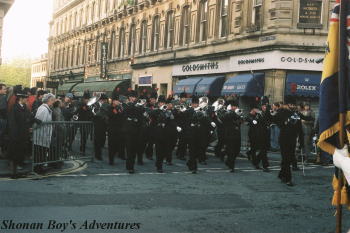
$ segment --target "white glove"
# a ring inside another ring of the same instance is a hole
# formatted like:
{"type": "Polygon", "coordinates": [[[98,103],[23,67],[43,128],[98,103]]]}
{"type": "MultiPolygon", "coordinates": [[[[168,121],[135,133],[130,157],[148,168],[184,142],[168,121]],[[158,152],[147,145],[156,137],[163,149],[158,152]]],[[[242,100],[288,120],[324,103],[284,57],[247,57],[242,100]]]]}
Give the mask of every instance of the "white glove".
{"type": "Polygon", "coordinates": [[[210,135],[213,135],[214,131],[210,131],[210,135]]]}
{"type": "Polygon", "coordinates": [[[214,129],[216,126],[215,122],[211,122],[211,125],[214,129]]]}
{"type": "Polygon", "coordinates": [[[178,126],[177,127],[177,131],[180,133],[182,130],[182,128],[178,126]]]}
{"type": "Polygon", "coordinates": [[[255,120],[253,120],[253,124],[256,125],[257,123],[257,121],[255,120]]]}
{"type": "Polygon", "coordinates": [[[342,170],[346,179],[349,184],[350,182],[350,159],[348,156],[348,149],[346,145],[345,145],[343,149],[338,149],[336,148],[334,153],[333,155],[333,159],[334,165],[342,170]]]}

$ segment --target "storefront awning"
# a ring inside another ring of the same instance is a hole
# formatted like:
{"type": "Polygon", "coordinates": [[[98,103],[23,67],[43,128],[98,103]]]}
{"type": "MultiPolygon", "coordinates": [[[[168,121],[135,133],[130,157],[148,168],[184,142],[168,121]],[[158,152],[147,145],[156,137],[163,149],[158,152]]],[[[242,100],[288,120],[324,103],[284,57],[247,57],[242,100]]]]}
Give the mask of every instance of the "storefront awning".
{"type": "Polygon", "coordinates": [[[241,74],[228,79],[224,84],[221,93],[221,95],[235,95],[253,97],[259,96],[259,97],[264,95],[264,73],[250,73],[246,74],[241,74]]]}
{"type": "Polygon", "coordinates": [[[77,82],[72,82],[74,83],[65,83],[61,85],[58,86],[57,93],[59,95],[64,95],[69,92],[70,92],[72,88],[78,84],[77,82]]]}
{"type": "Polygon", "coordinates": [[[89,91],[93,96],[97,94],[103,93],[109,96],[111,96],[112,92],[117,88],[120,88],[120,93],[126,92],[128,88],[129,86],[130,88],[130,80],[116,80],[114,81],[109,81],[89,82],[81,83],[77,85],[73,88],[72,93],[76,96],[83,96],[84,91],[89,91]]]}
{"type": "Polygon", "coordinates": [[[183,92],[184,92],[191,95],[194,94],[194,91],[197,85],[202,79],[203,78],[188,78],[190,79],[185,79],[181,80],[177,83],[173,89],[173,93],[174,95],[178,95],[183,92]]]}
{"type": "Polygon", "coordinates": [[[287,76],[286,86],[285,93],[286,96],[297,96],[314,97],[318,97],[319,95],[319,89],[320,85],[321,73],[288,73],[287,76]]]}
{"type": "Polygon", "coordinates": [[[198,83],[194,92],[197,95],[201,96],[205,95],[219,97],[221,94],[221,90],[223,85],[225,81],[225,77],[223,76],[215,76],[213,77],[203,77],[203,79],[198,83]]]}

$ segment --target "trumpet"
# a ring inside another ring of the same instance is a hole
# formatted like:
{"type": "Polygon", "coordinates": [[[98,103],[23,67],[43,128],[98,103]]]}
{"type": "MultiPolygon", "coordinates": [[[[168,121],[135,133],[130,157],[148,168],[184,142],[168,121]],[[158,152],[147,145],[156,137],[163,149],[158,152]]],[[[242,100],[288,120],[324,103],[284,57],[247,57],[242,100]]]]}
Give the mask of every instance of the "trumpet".
{"type": "Polygon", "coordinates": [[[208,97],[207,97],[203,96],[205,97],[200,97],[199,100],[199,108],[200,106],[203,110],[204,109],[208,106],[209,102],[209,101],[208,97]]]}
{"type": "Polygon", "coordinates": [[[167,109],[167,105],[162,105],[159,109],[163,111],[166,111],[167,109]]]}
{"type": "Polygon", "coordinates": [[[147,101],[146,99],[139,99],[136,104],[138,106],[146,106],[144,105],[148,102],[147,101]]]}
{"type": "Polygon", "coordinates": [[[74,121],[78,121],[79,118],[77,114],[76,114],[72,116],[72,120],[74,121]]]}
{"type": "Polygon", "coordinates": [[[176,105],[175,108],[176,109],[181,112],[185,112],[187,109],[185,105],[176,105]]]}

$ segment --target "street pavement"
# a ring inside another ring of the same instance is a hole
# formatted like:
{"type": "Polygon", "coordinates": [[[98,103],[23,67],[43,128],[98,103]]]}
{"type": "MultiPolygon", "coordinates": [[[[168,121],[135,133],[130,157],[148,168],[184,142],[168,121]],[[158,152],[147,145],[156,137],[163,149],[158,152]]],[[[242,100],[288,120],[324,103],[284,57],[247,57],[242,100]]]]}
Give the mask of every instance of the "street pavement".
{"type": "MultiPolygon", "coordinates": [[[[293,172],[294,188],[281,183],[277,176],[279,170],[280,154],[269,154],[271,172],[267,173],[254,169],[246,158],[238,158],[235,173],[230,173],[221,161],[213,156],[209,156],[208,165],[200,165],[198,174],[189,173],[184,161],[175,159],[172,166],[164,165],[164,174],[155,173],[154,161],[144,159],[145,165],[136,165],[136,174],[129,175],[125,169],[125,161],[117,159],[114,166],[108,165],[106,151],[104,151],[104,161],[87,162],[87,168],[68,174],[62,174],[36,180],[0,180],[0,232],[91,232],[95,233],[136,232],[181,232],[185,233],[198,232],[266,233],[305,233],[309,232],[326,233],[335,231],[335,209],[331,205],[332,192],[331,182],[334,169],[330,166],[309,165],[303,170],[293,172]],[[11,220],[15,223],[43,223],[43,230],[4,230],[4,220],[11,220]],[[116,223],[124,223],[124,225],[110,225],[113,229],[101,229],[100,223],[116,223]],[[67,229],[63,230],[65,225],[57,223],[67,223],[67,229]],[[117,229],[123,227],[128,229],[117,229]]],[[[343,210],[343,231],[350,229],[350,211],[343,210]]]]}

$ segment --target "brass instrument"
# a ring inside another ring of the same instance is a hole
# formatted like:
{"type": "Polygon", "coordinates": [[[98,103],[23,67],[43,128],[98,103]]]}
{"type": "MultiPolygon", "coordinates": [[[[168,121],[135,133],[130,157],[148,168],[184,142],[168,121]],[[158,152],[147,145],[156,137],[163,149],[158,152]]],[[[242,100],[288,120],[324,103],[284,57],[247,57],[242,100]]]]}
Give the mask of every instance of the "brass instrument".
{"type": "Polygon", "coordinates": [[[187,107],[186,106],[182,104],[183,105],[176,105],[175,108],[176,109],[181,112],[185,112],[187,109],[187,107]]]}
{"type": "Polygon", "coordinates": [[[200,97],[199,100],[199,106],[201,109],[205,109],[208,105],[209,104],[209,100],[208,97],[203,96],[205,97],[200,97]]]}
{"type": "Polygon", "coordinates": [[[221,98],[217,99],[212,105],[214,107],[214,111],[216,112],[221,109],[225,106],[225,100],[221,98]]]}
{"type": "Polygon", "coordinates": [[[138,100],[137,101],[136,106],[145,106],[147,102],[147,100],[145,99],[140,99],[138,100]]]}

